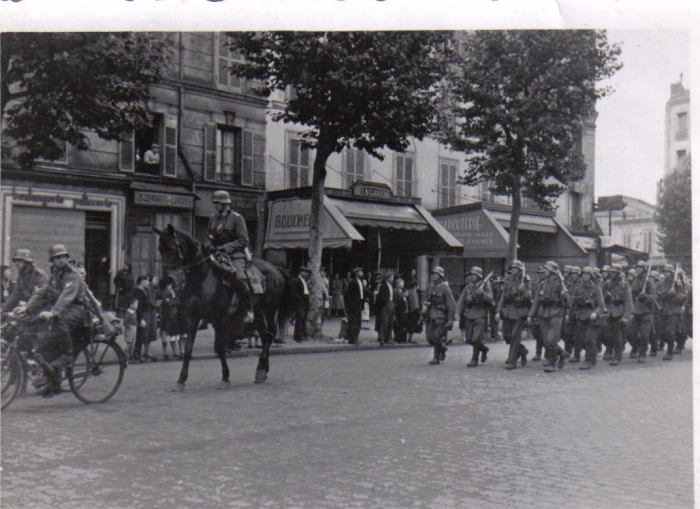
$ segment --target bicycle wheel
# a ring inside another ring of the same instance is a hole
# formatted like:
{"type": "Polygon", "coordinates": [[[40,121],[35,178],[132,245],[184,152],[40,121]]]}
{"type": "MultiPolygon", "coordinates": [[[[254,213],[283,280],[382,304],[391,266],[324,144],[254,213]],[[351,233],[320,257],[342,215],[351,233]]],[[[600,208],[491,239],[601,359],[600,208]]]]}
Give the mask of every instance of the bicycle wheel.
{"type": "Polygon", "coordinates": [[[80,349],[75,357],[72,368],[68,368],[68,377],[71,390],[77,398],[85,403],[100,403],[106,401],[116,393],[122,381],[125,367],[124,355],[119,346],[110,341],[95,341],[80,349]]]}
{"type": "Polygon", "coordinates": [[[22,368],[22,362],[19,354],[4,344],[2,345],[2,356],[0,370],[0,389],[1,409],[5,409],[16,397],[22,385],[24,371],[22,368]]]}

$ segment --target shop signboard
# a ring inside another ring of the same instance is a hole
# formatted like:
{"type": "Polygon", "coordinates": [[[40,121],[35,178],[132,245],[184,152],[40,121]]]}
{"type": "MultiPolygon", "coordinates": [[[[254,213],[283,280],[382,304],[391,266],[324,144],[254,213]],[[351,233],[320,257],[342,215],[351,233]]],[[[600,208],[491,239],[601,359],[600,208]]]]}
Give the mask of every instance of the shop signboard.
{"type": "Polygon", "coordinates": [[[441,225],[464,245],[464,257],[472,258],[505,257],[508,249],[508,234],[501,226],[482,209],[479,209],[441,216],[435,218],[441,225]]]}

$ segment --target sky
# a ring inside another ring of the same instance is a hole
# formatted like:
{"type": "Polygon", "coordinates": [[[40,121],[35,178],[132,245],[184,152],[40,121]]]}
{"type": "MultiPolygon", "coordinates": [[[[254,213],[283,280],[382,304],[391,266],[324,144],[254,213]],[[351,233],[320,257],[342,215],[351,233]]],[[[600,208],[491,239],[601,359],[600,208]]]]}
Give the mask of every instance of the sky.
{"type": "Polygon", "coordinates": [[[619,58],[624,67],[605,83],[615,87],[615,93],[598,101],[596,109],[599,115],[596,122],[595,193],[596,197],[621,194],[641,199],[652,204],[656,204],[656,182],[664,175],[665,106],[670,96],[670,84],[679,82],[682,72],[684,88],[690,88],[689,58],[690,38],[687,30],[657,29],[629,30],[608,30],[608,41],[613,42],[622,42],[622,53],[619,58]]]}

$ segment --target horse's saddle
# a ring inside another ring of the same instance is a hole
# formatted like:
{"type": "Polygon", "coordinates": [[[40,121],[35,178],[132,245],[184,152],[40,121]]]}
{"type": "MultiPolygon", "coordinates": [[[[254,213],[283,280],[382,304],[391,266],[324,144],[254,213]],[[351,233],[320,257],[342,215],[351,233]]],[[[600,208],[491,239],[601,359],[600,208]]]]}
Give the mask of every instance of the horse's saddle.
{"type": "Polygon", "coordinates": [[[215,270],[220,273],[225,282],[232,285],[237,278],[250,285],[254,294],[263,294],[266,286],[266,278],[258,268],[253,264],[247,264],[246,258],[232,258],[225,253],[221,252],[215,252],[210,259],[215,270]]]}

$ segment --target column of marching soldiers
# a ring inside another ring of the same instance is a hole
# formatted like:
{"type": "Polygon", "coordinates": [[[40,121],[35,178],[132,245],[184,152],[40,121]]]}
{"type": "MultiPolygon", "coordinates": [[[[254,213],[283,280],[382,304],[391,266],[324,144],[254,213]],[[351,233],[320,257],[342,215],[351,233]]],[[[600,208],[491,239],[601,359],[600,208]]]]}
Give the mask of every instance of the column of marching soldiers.
{"type": "Polygon", "coordinates": [[[550,261],[539,267],[536,277],[531,279],[521,261],[514,260],[500,286],[499,296],[495,297],[491,274],[484,277],[481,267],[473,267],[468,274],[466,284],[456,303],[442,267],[432,269],[431,281],[423,308],[426,326],[426,336],[434,351],[429,364],[437,365],[446,359],[448,336],[457,315],[462,340],[473,347],[472,356],[466,367],[475,367],[486,361],[489,349],[485,344],[487,317],[492,314],[491,326],[496,328],[501,320],[503,337],[510,346],[505,368],[511,370],[526,365],[529,351],[521,342],[523,330],[527,327],[536,341],[536,351],[532,361],[541,361],[545,372],[553,372],[564,367],[566,362],[579,363],[580,370],[589,370],[596,365],[599,353],[612,366],[620,365],[627,342],[632,346],[628,357],[638,363],[645,362],[647,355],[654,357],[663,353],[663,360],[670,361],[675,354],[682,354],[692,330],[692,289],[690,280],[680,266],[664,265],[659,273],[651,268],[647,262],[641,260],[632,268],[618,264],[583,268],[567,265],[560,271],[557,263],[550,261]]]}

